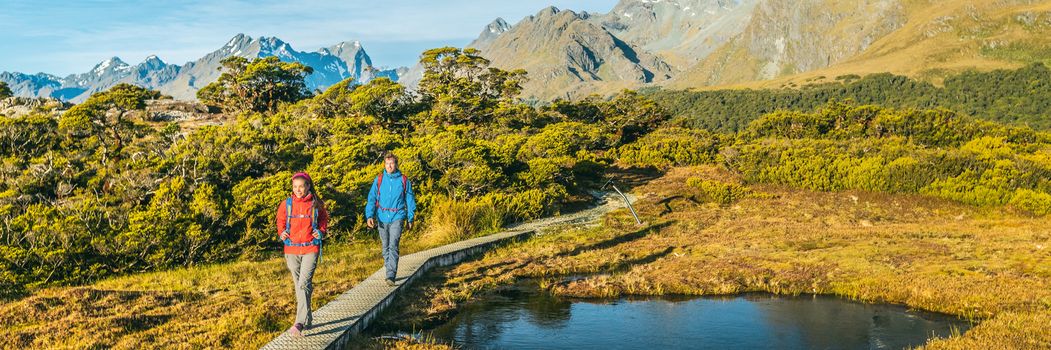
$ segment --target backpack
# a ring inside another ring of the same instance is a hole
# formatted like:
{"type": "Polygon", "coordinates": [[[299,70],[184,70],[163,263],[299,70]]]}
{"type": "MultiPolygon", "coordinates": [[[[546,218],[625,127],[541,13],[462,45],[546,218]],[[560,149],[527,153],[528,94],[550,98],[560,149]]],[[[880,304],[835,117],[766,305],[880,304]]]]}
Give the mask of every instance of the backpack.
{"type": "MultiPolygon", "coordinates": [[[[376,199],[375,205],[378,210],[382,210],[386,211],[397,212],[403,208],[385,208],[380,205],[380,197],[383,179],[383,171],[378,176],[377,180],[377,184],[376,199]]],[[[402,173],[401,180],[402,184],[402,188],[401,197],[403,201],[406,195],[408,180],[406,176],[402,173]]]]}
{"type": "Polygon", "coordinates": [[[319,237],[314,239],[309,242],[301,243],[293,243],[289,237],[284,240],[284,244],[287,246],[294,246],[298,247],[316,245],[319,247],[318,258],[318,263],[321,263],[322,239],[323,238],[318,227],[318,210],[312,200],[311,205],[311,215],[292,215],[292,208],[293,198],[289,197],[286,201],[286,232],[291,233],[291,218],[311,218],[312,228],[312,232],[319,232],[319,237]]]}

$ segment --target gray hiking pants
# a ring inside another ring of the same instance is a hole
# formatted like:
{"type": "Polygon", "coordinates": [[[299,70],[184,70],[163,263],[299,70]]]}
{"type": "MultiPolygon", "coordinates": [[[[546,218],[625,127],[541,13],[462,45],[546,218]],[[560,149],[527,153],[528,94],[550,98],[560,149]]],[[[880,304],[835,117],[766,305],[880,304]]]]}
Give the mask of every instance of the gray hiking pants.
{"type": "Polygon", "coordinates": [[[403,228],[403,224],[404,220],[396,220],[390,223],[377,222],[377,226],[382,246],[382,251],[387,278],[393,280],[396,278],[399,255],[399,243],[403,228]]]}
{"type": "Polygon", "coordinates": [[[285,254],[286,262],[288,268],[292,276],[292,280],[294,284],[297,307],[295,323],[300,323],[306,326],[310,326],[312,322],[311,307],[311,297],[313,288],[312,279],[316,266],[317,253],[304,254],[306,255],[285,254]]]}

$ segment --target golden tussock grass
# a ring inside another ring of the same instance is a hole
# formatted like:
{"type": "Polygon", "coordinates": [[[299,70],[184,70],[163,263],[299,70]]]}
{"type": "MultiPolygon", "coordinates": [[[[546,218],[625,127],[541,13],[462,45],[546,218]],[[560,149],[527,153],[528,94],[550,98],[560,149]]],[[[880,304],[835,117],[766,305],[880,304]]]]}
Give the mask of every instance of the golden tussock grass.
{"type": "Polygon", "coordinates": [[[483,234],[494,232],[500,228],[503,218],[502,213],[489,203],[481,202],[467,202],[448,200],[439,200],[430,211],[431,217],[427,219],[429,224],[417,240],[420,244],[430,246],[438,246],[476,237],[483,234]]]}
{"type": "MultiPolygon", "coordinates": [[[[47,288],[17,300],[9,300],[0,305],[0,348],[258,348],[291,326],[295,305],[292,284],[283,257],[275,253],[260,261],[244,261],[117,277],[82,286],[47,288]]],[[[324,261],[315,272],[313,302],[315,310],[382,267],[378,239],[374,235],[362,242],[325,245],[324,261]]],[[[493,209],[471,204],[450,201],[436,207],[432,224],[426,231],[412,230],[404,232],[401,251],[403,255],[484,233],[484,224],[494,219],[493,209]]],[[[442,349],[448,347],[432,342],[397,341],[383,343],[396,348],[442,349]]]]}
{"type": "Polygon", "coordinates": [[[625,210],[608,215],[601,227],[565,230],[494,250],[480,259],[438,271],[419,285],[415,292],[398,297],[396,308],[382,317],[381,328],[424,328],[446,319],[471,298],[524,278],[533,278],[553,294],[571,297],[617,297],[627,295],[708,295],[753,292],[830,294],[863,301],[902,304],[915,308],[958,315],[981,322],[963,335],[930,341],[928,349],[999,348],[1051,348],[1051,268],[1051,227],[1048,218],[1035,218],[997,208],[978,208],[923,196],[854,192],[825,193],[752,185],[752,195],[729,204],[707,202],[697,188],[687,186],[688,178],[698,178],[727,183],[738,181],[733,175],[712,167],[672,169],[667,175],[633,190],[640,198],[636,207],[649,227],[637,228],[625,210]]]}
{"type": "MultiPolygon", "coordinates": [[[[27,297],[0,305],[0,343],[9,348],[258,348],[291,326],[295,306],[292,284],[283,257],[254,262],[248,261],[113,278],[85,286],[52,288],[36,292],[27,297]]],[[[367,242],[344,245],[326,246],[323,262],[314,275],[314,306],[322,305],[354,285],[382,266],[377,243],[367,242]]]]}

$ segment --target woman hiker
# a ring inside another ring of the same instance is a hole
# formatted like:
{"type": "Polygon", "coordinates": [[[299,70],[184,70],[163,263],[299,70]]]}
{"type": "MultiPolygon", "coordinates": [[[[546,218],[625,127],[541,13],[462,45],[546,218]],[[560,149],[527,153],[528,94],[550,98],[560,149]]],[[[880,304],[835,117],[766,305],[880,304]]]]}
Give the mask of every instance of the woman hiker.
{"type": "Polygon", "coordinates": [[[291,177],[292,195],[278,205],[276,216],[276,225],[280,238],[284,243],[284,253],[287,266],[291,273],[295,291],[297,309],[294,325],[288,330],[295,336],[302,336],[303,330],[310,327],[312,322],[311,307],[312,279],[316,266],[321,261],[321,242],[327,230],[328,213],[322,201],[313,191],[313,183],[308,173],[300,172],[291,177]]]}
{"type": "Polygon", "coordinates": [[[365,215],[369,228],[378,228],[386,273],[386,282],[389,287],[395,285],[399,253],[399,243],[402,231],[412,229],[415,213],[415,203],[413,190],[411,182],[398,170],[398,159],[393,153],[387,152],[384,156],[384,168],[374,181],[367,197],[365,215]]]}

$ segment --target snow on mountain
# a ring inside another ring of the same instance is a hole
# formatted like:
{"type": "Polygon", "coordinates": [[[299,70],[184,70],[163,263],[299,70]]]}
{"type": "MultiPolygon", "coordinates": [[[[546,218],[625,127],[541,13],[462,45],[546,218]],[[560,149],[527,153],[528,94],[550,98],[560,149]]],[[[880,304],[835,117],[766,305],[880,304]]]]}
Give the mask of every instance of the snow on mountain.
{"type": "Polygon", "coordinates": [[[216,80],[221,74],[221,60],[233,56],[252,58],[275,56],[285,62],[298,62],[313,68],[315,72],[306,78],[308,88],[322,90],[345,79],[352,77],[361,84],[377,77],[386,77],[396,81],[407,68],[393,69],[376,68],[359,41],[346,41],[312,52],[297,51],[290,44],[275,37],[262,37],[255,39],[244,34],[237,34],[218,49],[194,61],[181,65],[168,64],[153,54],[139,64],[130,65],[116,56],[96,64],[90,71],[61,78],[46,74],[29,75],[16,72],[0,72],[0,80],[7,82],[17,96],[38,97],[52,97],[76,102],[83,101],[93,93],[105,90],[119,83],[128,83],[158,90],[179,99],[190,100],[195,98],[197,90],[216,80]]]}

